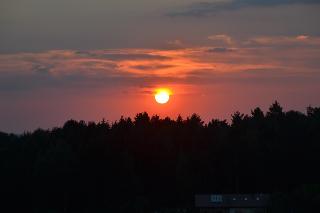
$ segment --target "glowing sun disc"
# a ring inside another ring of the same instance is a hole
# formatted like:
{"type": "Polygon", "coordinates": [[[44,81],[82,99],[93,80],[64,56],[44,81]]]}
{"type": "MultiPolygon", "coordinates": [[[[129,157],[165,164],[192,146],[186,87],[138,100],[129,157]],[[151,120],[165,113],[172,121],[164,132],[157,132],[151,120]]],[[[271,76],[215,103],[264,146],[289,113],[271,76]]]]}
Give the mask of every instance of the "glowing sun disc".
{"type": "Polygon", "coordinates": [[[164,104],[168,102],[170,98],[170,91],[166,89],[158,89],[155,94],[155,98],[156,102],[160,104],[164,104]]]}

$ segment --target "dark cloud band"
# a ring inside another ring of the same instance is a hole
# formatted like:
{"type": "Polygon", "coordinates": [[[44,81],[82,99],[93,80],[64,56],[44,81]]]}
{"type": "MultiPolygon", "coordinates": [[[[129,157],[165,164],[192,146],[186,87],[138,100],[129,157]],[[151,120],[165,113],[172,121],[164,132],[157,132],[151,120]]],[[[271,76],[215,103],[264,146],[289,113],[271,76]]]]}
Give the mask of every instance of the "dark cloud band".
{"type": "Polygon", "coordinates": [[[211,1],[196,3],[194,3],[184,8],[168,13],[169,16],[203,16],[214,15],[220,12],[225,11],[229,11],[236,10],[247,7],[265,7],[285,5],[296,4],[320,4],[320,0],[264,0],[223,0],[219,1],[211,1]]]}

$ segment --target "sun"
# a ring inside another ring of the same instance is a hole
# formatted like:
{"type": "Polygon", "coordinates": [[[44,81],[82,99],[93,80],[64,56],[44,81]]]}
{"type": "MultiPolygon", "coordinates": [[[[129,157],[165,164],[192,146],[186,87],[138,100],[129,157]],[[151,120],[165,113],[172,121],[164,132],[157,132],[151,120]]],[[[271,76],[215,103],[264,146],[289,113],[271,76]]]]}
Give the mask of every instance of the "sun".
{"type": "Polygon", "coordinates": [[[155,94],[154,96],[157,103],[161,104],[165,104],[169,101],[171,93],[172,92],[168,89],[164,88],[160,88],[155,90],[155,94]]]}

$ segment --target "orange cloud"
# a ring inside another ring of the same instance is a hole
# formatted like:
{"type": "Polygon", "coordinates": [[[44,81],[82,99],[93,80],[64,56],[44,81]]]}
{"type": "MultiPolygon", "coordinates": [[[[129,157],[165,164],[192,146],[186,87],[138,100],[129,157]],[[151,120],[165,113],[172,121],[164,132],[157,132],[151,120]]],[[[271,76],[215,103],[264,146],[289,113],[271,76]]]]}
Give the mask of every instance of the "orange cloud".
{"type": "MultiPolygon", "coordinates": [[[[252,77],[271,78],[278,76],[287,76],[292,75],[299,76],[311,73],[318,73],[320,49],[315,47],[320,43],[320,38],[303,35],[293,37],[286,36],[282,37],[258,37],[251,39],[243,46],[234,44],[234,48],[229,48],[218,46],[185,48],[164,50],[165,49],[118,49],[85,51],[57,50],[35,53],[0,54],[0,77],[2,77],[2,88],[21,88],[21,82],[13,80],[18,77],[22,79],[27,78],[30,82],[30,86],[34,87],[39,84],[42,88],[46,85],[53,86],[58,83],[66,86],[71,85],[109,86],[118,85],[147,86],[164,82],[182,84],[192,84],[196,85],[223,82],[227,80],[234,81],[252,77]],[[268,45],[268,49],[261,47],[268,45]],[[296,42],[300,46],[295,46],[296,42]],[[275,48],[279,46],[283,48],[275,48]]],[[[232,42],[231,37],[223,35],[217,35],[213,38],[221,39],[228,43],[232,42]]],[[[22,83],[24,88],[29,85],[26,83],[22,83]]]]}

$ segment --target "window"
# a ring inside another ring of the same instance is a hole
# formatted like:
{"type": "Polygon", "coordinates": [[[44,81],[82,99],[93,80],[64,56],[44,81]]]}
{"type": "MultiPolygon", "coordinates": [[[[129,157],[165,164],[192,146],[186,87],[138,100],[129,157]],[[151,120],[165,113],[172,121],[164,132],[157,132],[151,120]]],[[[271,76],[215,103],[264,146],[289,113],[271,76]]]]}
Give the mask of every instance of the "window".
{"type": "Polygon", "coordinates": [[[210,197],[210,201],[213,202],[217,203],[222,202],[222,195],[211,195],[210,197]]]}

